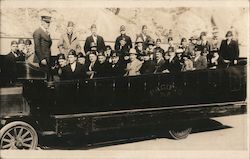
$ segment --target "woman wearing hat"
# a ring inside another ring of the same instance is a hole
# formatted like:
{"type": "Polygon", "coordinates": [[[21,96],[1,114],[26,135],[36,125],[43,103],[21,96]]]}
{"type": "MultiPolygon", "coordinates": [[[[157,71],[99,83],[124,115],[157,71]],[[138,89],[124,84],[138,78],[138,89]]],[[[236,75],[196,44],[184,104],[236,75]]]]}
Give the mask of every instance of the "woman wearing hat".
{"type": "Polygon", "coordinates": [[[238,42],[234,40],[233,39],[233,35],[232,31],[228,31],[226,34],[226,39],[224,40],[222,40],[220,47],[219,55],[223,58],[226,63],[237,64],[237,61],[239,57],[239,49],[238,42]]]}
{"type": "Polygon", "coordinates": [[[137,54],[135,49],[130,49],[129,56],[130,62],[127,64],[125,76],[129,76],[140,75],[140,69],[142,65],[143,61],[142,63],[141,61],[137,59],[137,54]]]}

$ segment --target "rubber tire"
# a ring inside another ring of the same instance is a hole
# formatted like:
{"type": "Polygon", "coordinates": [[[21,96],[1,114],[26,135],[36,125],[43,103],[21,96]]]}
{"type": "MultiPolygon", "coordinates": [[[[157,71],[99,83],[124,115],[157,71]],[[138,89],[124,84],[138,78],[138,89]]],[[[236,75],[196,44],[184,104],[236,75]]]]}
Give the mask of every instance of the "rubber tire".
{"type": "MultiPolygon", "coordinates": [[[[30,149],[36,149],[38,144],[38,136],[36,130],[29,124],[22,121],[13,121],[15,122],[11,122],[6,125],[2,128],[1,127],[0,134],[0,142],[1,144],[2,137],[8,130],[13,128],[17,126],[22,126],[28,129],[34,136],[34,143],[30,149]]],[[[0,148],[1,150],[1,146],[0,148]]]]}
{"type": "Polygon", "coordinates": [[[184,129],[175,130],[173,129],[169,130],[169,133],[172,138],[178,140],[187,138],[190,133],[191,133],[192,129],[193,128],[182,128],[184,129]],[[178,134],[180,132],[182,131],[184,133],[182,135],[178,134]]]}

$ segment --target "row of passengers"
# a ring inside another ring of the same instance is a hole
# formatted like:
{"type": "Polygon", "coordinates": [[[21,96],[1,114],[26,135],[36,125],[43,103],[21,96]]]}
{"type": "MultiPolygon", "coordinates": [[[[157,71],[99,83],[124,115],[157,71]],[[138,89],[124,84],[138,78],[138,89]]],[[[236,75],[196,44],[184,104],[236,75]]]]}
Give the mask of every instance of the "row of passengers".
{"type": "Polygon", "coordinates": [[[188,71],[208,68],[216,68],[223,65],[223,60],[219,56],[218,52],[214,51],[210,59],[207,60],[206,56],[201,55],[201,50],[195,47],[195,55],[191,60],[188,55],[183,54],[180,49],[176,51],[171,47],[163,56],[163,52],[160,50],[156,51],[154,59],[151,59],[151,54],[145,54],[138,59],[138,53],[132,48],[128,56],[128,60],[121,58],[116,52],[112,52],[111,57],[111,62],[107,61],[105,54],[101,53],[97,55],[92,51],[89,55],[89,62],[84,63],[86,60],[82,53],[78,54],[78,58],[75,51],[71,50],[68,55],[68,63],[66,66],[66,60],[64,54],[59,54],[58,59],[59,64],[58,73],[62,80],[88,78],[98,77],[117,76],[130,76],[142,74],[157,73],[167,73],[183,71],[188,71]],[[209,61],[209,63],[206,62],[209,61]]]}

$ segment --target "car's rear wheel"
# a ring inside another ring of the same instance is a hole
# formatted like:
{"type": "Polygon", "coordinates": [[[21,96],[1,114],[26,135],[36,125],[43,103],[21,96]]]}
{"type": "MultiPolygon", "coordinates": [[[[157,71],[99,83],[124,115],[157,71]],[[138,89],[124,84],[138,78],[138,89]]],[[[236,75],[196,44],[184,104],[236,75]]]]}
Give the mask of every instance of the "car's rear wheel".
{"type": "Polygon", "coordinates": [[[180,128],[173,128],[169,130],[169,133],[173,139],[180,140],[178,139],[183,139],[187,138],[190,133],[191,133],[192,129],[191,127],[186,128],[182,127],[178,127],[180,128]]]}
{"type": "Polygon", "coordinates": [[[17,121],[9,123],[3,127],[0,131],[0,149],[36,149],[38,144],[38,136],[34,128],[30,125],[24,122],[20,121],[17,121]]]}

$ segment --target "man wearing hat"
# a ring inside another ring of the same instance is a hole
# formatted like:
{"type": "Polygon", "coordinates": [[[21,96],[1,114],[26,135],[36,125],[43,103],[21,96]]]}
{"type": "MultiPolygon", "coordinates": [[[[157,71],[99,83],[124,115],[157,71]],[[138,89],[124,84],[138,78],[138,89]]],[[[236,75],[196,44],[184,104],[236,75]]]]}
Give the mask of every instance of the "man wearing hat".
{"type": "Polygon", "coordinates": [[[64,53],[67,58],[68,51],[72,49],[76,51],[77,53],[80,52],[81,48],[80,46],[78,37],[74,31],[74,26],[75,26],[73,22],[71,21],[69,21],[67,25],[67,29],[66,33],[63,33],[60,38],[57,45],[59,49],[60,53],[64,53]]]}
{"type": "Polygon", "coordinates": [[[188,54],[191,56],[195,55],[194,54],[194,49],[197,45],[197,42],[198,36],[194,35],[196,36],[192,36],[189,40],[190,40],[190,42],[188,46],[188,54]]]}
{"type": "Polygon", "coordinates": [[[146,54],[149,55],[150,55],[150,59],[153,60],[154,53],[155,43],[153,39],[149,39],[148,44],[148,46],[146,50],[145,51],[146,54]]]}
{"type": "Polygon", "coordinates": [[[159,49],[163,51],[164,53],[164,48],[163,50],[161,46],[161,42],[162,42],[160,38],[158,38],[157,37],[156,42],[154,50],[154,54],[156,51],[156,49],[159,49]]]}
{"type": "Polygon", "coordinates": [[[194,70],[206,69],[207,67],[207,59],[206,57],[201,55],[202,50],[198,47],[195,47],[194,50],[194,55],[196,56],[192,57],[191,61],[192,59],[193,63],[194,70]]]}
{"type": "Polygon", "coordinates": [[[213,28],[212,35],[212,37],[209,43],[210,47],[209,46],[210,50],[208,51],[216,50],[214,49],[219,49],[219,48],[221,44],[222,39],[219,38],[218,33],[218,29],[217,28],[213,28]]]}
{"type": "Polygon", "coordinates": [[[124,65],[124,64],[121,60],[117,52],[115,51],[113,51],[111,55],[111,76],[123,76],[125,73],[125,69],[126,65],[124,65]]]}
{"type": "Polygon", "coordinates": [[[152,53],[151,55],[148,51],[143,57],[143,63],[141,68],[140,69],[141,74],[147,74],[154,73],[155,69],[155,63],[151,58],[152,53]]]}
{"type": "Polygon", "coordinates": [[[149,39],[151,39],[151,38],[147,33],[147,29],[148,29],[146,25],[143,25],[142,28],[142,32],[138,35],[137,36],[135,41],[137,41],[138,38],[141,38],[143,42],[143,50],[147,50],[145,49],[147,48],[149,39]]]}
{"type": "Polygon", "coordinates": [[[98,35],[97,34],[97,28],[95,24],[92,24],[90,30],[91,28],[91,36],[88,36],[85,41],[84,48],[85,53],[86,53],[91,50],[91,45],[90,47],[91,42],[94,42],[97,46],[97,52],[99,52],[104,51],[105,47],[105,43],[103,37],[98,35]]]}
{"type": "Polygon", "coordinates": [[[124,54],[129,52],[130,48],[132,48],[132,42],[130,37],[126,35],[126,28],[123,24],[120,28],[120,31],[121,35],[116,38],[115,45],[114,47],[116,51],[119,51],[120,55],[124,55],[124,54]]]}
{"type": "Polygon", "coordinates": [[[96,76],[94,77],[106,77],[110,76],[111,72],[111,65],[106,59],[106,57],[104,53],[103,52],[99,52],[101,53],[98,53],[98,62],[99,62],[96,68],[96,76]]]}
{"type": "Polygon", "coordinates": [[[59,75],[59,77],[62,73],[62,68],[67,65],[66,59],[64,54],[63,53],[59,53],[57,56],[57,59],[54,67],[52,67],[52,71],[54,75],[59,75]]]}
{"type": "Polygon", "coordinates": [[[157,49],[155,53],[155,60],[154,58],[155,62],[155,68],[154,73],[159,73],[163,71],[162,67],[165,63],[165,61],[163,57],[163,52],[164,54],[163,50],[159,49],[157,49]]]}
{"type": "Polygon", "coordinates": [[[225,66],[225,63],[223,58],[219,56],[219,53],[217,49],[215,49],[210,52],[211,53],[211,57],[208,58],[208,68],[212,69],[221,68],[225,66]]]}
{"type": "Polygon", "coordinates": [[[48,73],[49,73],[50,68],[51,48],[52,42],[49,31],[48,30],[50,25],[51,19],[51,17],[47,15],[43,15],[42,17],[41,15],[41,26],[37,29],[34,31],[33,35],[35,51],[36,58],[33,59],[38,61],[34,61],[35,63],[39,63],[40,68],[44,71],[48,73]]]}
{"type": "Polygon", "coordinates": [[[220,47],[219,55],[224,59],[226,63],[230,62],[232,64],[237,64],[237,61],[239,57],[239,49],[238,42],[234,40],[233,39],[233,35],[232,31],[228,31],[226,34],[226,39],[224,40],[222,40],[220,47]]]}
{"type": "Polygon", "coordinates": [[[169,59],[167,59],[163,66],[161,67],[163,67],[163,71],[161,72],[166,73],[173,73],[181,71],[181,65],[180,61],[177,56],[176,57],[175,51],[173,47],[171,47],[168,49],[169,59]]]}
{"type": "Polygon", "coordinates": [[[96,70],[98,63],[97,59],[97,55],[96,52],[90,51],[88,57],[88,61],[86,62],[87,74],[91,80],[96,74],[96,70]]]}
{"type": "Polygon", "coordinates": [[[135,49],[139,56],[143,56],[145,51],[143,48],[143,41],[141,37],[138,37],[136,40],[135,45],[135,49]]]}
{"type": "Polygon", "coordinates": [[[77,62],[77,55],[75,51],[75,49],[74,51],[73,49],[69,51],[68,56],[68,60],[69,64],[62,68],[62,70],[61,79],[64,80],[77,80],[86,78],[86,71],[84,66],[77,62]]]}
{"type": "Polygon", "coordinates": [[[129,56],[130,62],[127,64],[125,76],[129,76],[140,75],[140,69],[142,65],[143,62],[137,59],[137,55],[136,50],[132,48],[131,50],[130,48],[129,56]]]}
{"type": "Polygon", "coordinates": [[[3,79],[3,83],[1,84],[10,84],[14,82],[15,82],[17,75],[17,69],[16,62],[19,55],[17,54],[18,48],[18,42],[16,41],[12,41],[11,44],[11,52],[4,56],[3,57],[2,61],[1,66],[2,64],[1,72],[2,74],[1,79],[3,79]]]}

